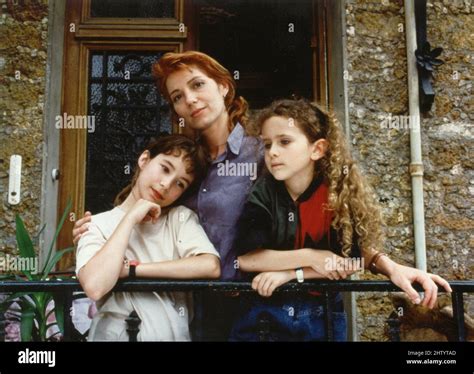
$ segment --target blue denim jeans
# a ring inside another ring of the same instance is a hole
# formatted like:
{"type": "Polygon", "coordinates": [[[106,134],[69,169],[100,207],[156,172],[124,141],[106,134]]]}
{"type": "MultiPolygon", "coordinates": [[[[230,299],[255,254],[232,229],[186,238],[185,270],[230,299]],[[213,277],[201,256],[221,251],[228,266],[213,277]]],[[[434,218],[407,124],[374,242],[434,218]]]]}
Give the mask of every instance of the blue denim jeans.
{"type": "MultiPolygon", "coordinates": [[[[323,301],[322,297],[307,295],[300,295],[288,294],[267,299],[260,297],[247,298],[243,297],[241,301],[239,317],[234,324],[229,339],[231,341],[326,341],[326,333],[323,301]]],[[[347,341],[347,318],[343,306],[341,294],[337,294],[335,298],[332,316],[333,324],[333,341],[347,341]]]]}

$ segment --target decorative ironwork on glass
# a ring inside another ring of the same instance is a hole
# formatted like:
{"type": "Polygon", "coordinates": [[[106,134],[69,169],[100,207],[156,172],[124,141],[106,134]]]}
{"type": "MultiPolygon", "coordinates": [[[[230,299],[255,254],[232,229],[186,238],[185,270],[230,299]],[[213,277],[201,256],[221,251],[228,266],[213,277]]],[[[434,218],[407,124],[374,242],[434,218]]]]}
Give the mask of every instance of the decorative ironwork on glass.
{"type": "Polygon", "coordinates": [[[111,18],[174,18],[174,13],[175,4],[174,0],[92,0],[90,13],[92,17],[111,18]]]}
{"type": "Polygon", "coordinates": [[[170,120],[169,106],[165,99],[161,97],[155,85],[151,72],[151,65],[161,57],[162,53],[135,51],[93,51],[90,60],[88,115],[95,116],[95,131],[88,134],[87,145],[86,198],[86,209],[95,213],[111,209],[114,197],[122,188],[130,182],[138,156],[151,138],[161,133],[171,133],[172,127],[170,120]]]}

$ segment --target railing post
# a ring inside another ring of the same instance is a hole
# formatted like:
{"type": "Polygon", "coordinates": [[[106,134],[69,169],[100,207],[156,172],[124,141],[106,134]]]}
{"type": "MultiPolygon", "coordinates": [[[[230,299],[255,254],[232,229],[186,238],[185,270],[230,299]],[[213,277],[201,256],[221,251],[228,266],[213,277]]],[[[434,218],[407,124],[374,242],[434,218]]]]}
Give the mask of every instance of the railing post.
{"type": "MultiPolygon", "coordinates": [[[[6,321],[5,312],[0,311],[0,342],[4,342],[5,340],[5,335],[6,321]]],[[[10,294],[5,293],[0,293],[0,305],[9,295],[10,294]]]]}
{"type": "Polygon", "coordinates": [[[203,302],[204,298],[203,297],[203,291],[198,291],[194,293],[194,316],[193,320],[194,332],[193,341],[204,341],[203,332],[203,321],[204,315],[203,311],[204,307],[203,302]]]}
{"type": "Polygon", "coordinates": [[[127,319],[125,320],[127,324],[127,327],[126,331],[128,332],[129,336],[129,341],[132,342],[137,342],[137,337],[139,330],[139,326],[141,322],[141,320],[138,316],[136,312],[137,311],[132,311],[127,319]]]}
{"type": "Polygon", "coordinates": [[[258,337],[259,341],[263,342],[270,341],[270,329],[271,319],[268,313],[267,312],[263,312],[258,315],[258,337]]]}
{"type": "Polygon", "coordinates": [[[457,292],[456,291],[452,293],[452,297],[453,317],[455,321],[457,330],[458,341],[462,342],[466,342],[466,336],[464,316],[463,294],[461,291],[457,292]]]}
{"type": "Polygon", "coordinates": [[[387,320],[388,328],[388,334],[390,341],[395,342],[399,342],[400,340],[400,321],[397,313],[395,311],[393,312],[392,312],[387,320]]]}
{"type": "Polygon", "coordinates": [[[326,290],[323,294],[324,319],[325,323],[325,333],[326,341],[334,341],[333,320],[333,299],[334,293],[326,290]]]}
{"type": "Polygon", "coordinates": [[[61,298],[63,302],[63,306],[64,326],[64,332],[63,341],[73,341],[73,331],[74,327],[72,319],[72,314],[75,312],[72,310],[73,300],[72,295],[72,291],[66,291],[62,292],[58,292],[57,298],[61,298]]]}

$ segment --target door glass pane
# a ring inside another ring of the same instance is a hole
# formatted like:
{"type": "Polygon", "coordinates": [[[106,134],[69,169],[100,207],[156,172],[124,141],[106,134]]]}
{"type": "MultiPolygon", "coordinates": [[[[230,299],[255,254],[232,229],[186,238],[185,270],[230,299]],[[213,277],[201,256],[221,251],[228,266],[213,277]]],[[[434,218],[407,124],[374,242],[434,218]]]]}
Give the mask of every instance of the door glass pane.
{"type": "Polygon", "coordinates": [[[91,11],[90,13],[92,17],[130,18],[174,18],[174,0],[91,0],[91,11]]]}
{"type": "Polygon", "coordinates": [[[260,1],[238,0],[233,1],[221,0],[196,0],[199,11],[199,49],[214,57],[233,73],[238,71],[239,77],[237,81],[238,93],[248,100],[252,109],[261,108],[275,99],[296,95],[312,99],[312,59],[311,38],[313,31],[312,0],[270,0],[260,1]]]}
{"type": "Polygon", "coordinates": [[[87,147],[86,186],[85,208],[95,213],[111,209],[115,195],[128,184],[131,179],[137,158],[150,139],[162,132],[171,133],[172,129],[169,113],[169,107],[165,99],[160,96],[155,86],[151,73],[151,65],[161,57],[162,53],[153,52],[131,51],[93,51],[91,55],[89,81],[89,94],[88,111],[94,120],[95,130],[87,134],[87,147]]]}

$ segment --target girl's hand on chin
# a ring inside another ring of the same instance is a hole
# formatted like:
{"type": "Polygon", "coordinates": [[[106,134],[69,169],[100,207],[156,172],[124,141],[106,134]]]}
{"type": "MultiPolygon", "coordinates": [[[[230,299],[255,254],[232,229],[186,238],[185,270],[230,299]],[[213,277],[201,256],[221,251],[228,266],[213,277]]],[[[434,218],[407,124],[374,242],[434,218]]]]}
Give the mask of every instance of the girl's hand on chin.
{"type": "Polygon", "coordinates": [[[161,207],[157,204],[143,199],[139,199],[130,210],[127,214],[128,219],[129,219],[135,224],[143,222],[147,222],[151,221],[153,224],[157,222],[159,217],[161,213],[161,207]]]}

